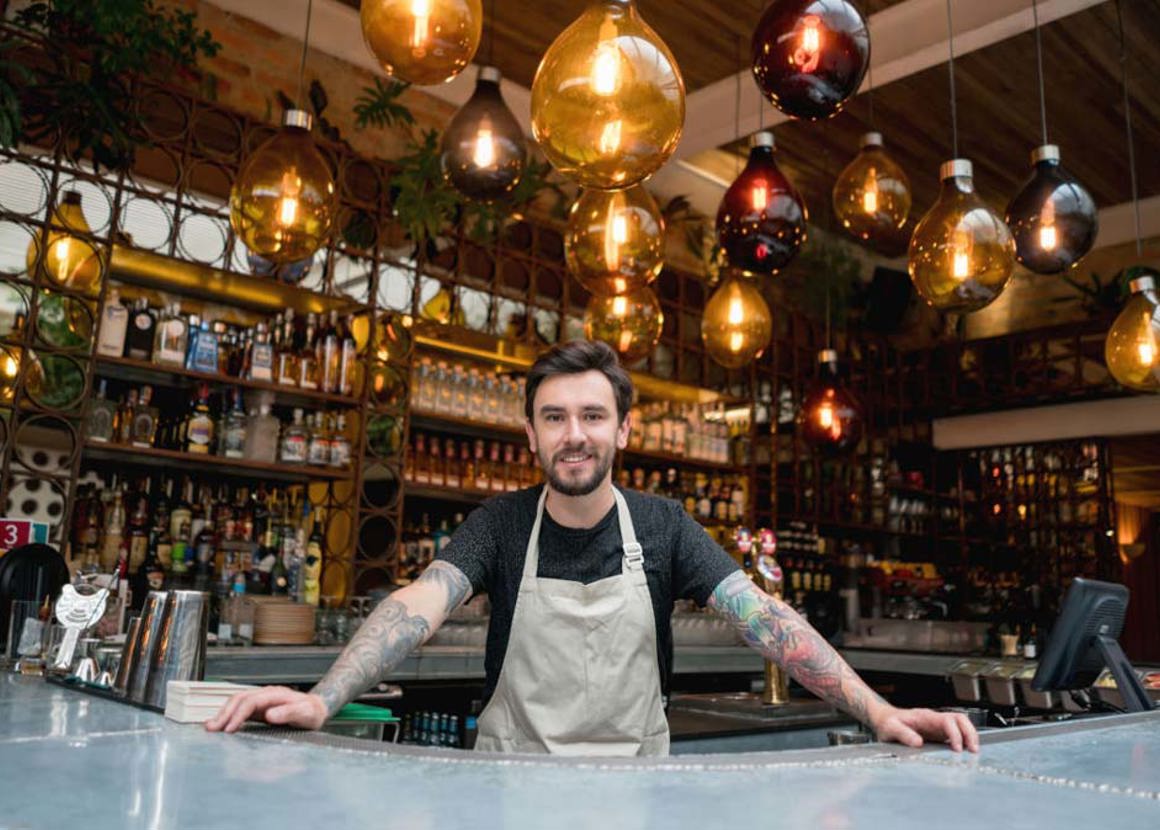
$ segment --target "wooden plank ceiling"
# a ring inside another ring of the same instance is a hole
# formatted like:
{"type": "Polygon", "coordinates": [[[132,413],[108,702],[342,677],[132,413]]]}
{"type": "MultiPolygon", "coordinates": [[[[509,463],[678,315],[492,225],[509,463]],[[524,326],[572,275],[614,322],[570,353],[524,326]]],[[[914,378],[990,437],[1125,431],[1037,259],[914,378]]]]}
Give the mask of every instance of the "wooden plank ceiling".
{"type": "Polygon", "coordinates": [[[1114,439],[1111,444],[1114,495],[1117,501],[1137,506],[1160,510],[1160,436],[1149,435],[1114,439]]]}

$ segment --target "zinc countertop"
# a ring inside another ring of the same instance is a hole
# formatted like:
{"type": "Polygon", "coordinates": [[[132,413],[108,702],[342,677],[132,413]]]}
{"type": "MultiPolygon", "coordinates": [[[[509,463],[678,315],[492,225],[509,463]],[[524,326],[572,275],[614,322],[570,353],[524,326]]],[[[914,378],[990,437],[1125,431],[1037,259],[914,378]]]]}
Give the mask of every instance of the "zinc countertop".
{"type": "Polygon", "coordinates": [[[39,678],[0,676],[0,828],[235,828],[281,830],[298,827],[468,829],[661,828],[930,828],[1160,828],[1160,711],[985,733],[981,755],[958,755],[940,747],[911,750],[896,746],[874,745],[769,753],[620,760],[560,760],[385,745],[332,736],[256,728],[233,735],[208,734],[198,725],[178,725],[153,713],[48,684],[39,678]]]}

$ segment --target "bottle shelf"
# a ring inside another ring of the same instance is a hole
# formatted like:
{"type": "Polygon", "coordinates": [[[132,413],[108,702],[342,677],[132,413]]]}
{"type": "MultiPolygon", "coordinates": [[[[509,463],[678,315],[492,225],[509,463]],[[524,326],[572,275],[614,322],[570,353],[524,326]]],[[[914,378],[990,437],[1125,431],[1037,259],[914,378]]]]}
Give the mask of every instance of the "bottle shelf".
{"type": "Polygon", "coordinates": [[[360,407],[363,403],[357,398],[263,381],[248,380],[218,373],[209,373],[187,369],[183,367],[125,358],[97,355],[95,360],[99,376],[132,382],[175,387],[191,386],[193,382],[205,382],[217,386],[234,386],[239,388],[274,392],[276,402],[293,405],[317,406],[321,404],[342,408],[360,407]]]}
{"type": "Polygon", "coordinates": [[[96,442],[85,441],[84,458],[88,460],[151,467],[172,467],[179,464],[181,471],[214,473],[236,477],[259,478],[289,481],[326,480],[348,480],[352,474],[351,468],[335,468],[300,465],[281,464],[230,458],[214,455],[202,455],[173,450],[96,442]]]}
{"type": "Polygon", "coordinates": [[[727,474],[748,475],[748,467],[738,466],[666,453],[627,448],[620,453],[625,462],[629,459],[634,459],[646,463],[662,463],[681,468],[694,468],[727,474]]]}
{"type": "Polygon", "coordinates": [[[502,440],[523,439],[527,436],[523,428],[500,424],[492,424],[419,410],[412,410],[410,417],[412,428],[435,432],[450,433],[488,440],[502,440]]]}
{"type": "Polygon", "coordinates": [[[418,498],[474,504],[479,504],[493,497],[509,491],[503,491],[481,490],[473,488],[453,488],[438,486],[408,483],[404,484],[404,498],[418,498]]]}

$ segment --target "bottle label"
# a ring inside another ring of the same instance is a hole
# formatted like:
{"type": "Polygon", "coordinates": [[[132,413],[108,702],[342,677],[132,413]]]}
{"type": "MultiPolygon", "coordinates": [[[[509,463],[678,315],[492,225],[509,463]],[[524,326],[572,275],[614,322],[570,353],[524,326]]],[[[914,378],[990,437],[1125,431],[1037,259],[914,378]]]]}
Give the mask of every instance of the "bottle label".
{"type": "Polygon", "coordinates": [[[181,365],[185,359],[185,343],[186,323],[180,319],[172,319],[162,324],[161,329],[162,334],[155,360],[162,363],[181,365]]]}
{"type": "Polygon", "coordinates": [[[330,461],[330,466],[335,467],[345,467],[350,464],[351,456],[351,450],[349,442],[344,439],[333,442],[331,446],[330,461]]]}
{"type": "Polygon", "coordinates": [[[330,443],[324,440],[317,439],[311,441],[309,445],[308,456],[308,463],[314,465],[325,466],[329,464],[331,454],[330,447],[330,443]]]}
{"type": "Polygon", "coordinates": [[[251,359],[251,379],[262,381],[273,381],[273,351],[270,344],[254,344],[251,359]]]}
{"type": "Polygon", "coordinates": [[[190,420],[187,432],[188,451],[193,453],[204,454],[208,453],[212,437],[212,421],[206,417],[197,417],[190,420]]]}
{"type": "Polygon", "coordinates": [[[217,338],[211,333],[202,331],[198,336],[194,350],[191,355],[189,368],[200,372],[214,373],[218,372],[217,338]]]}
{"type": "Polygon", "coordinates": [[[226,431],[224,438],[224,456],[232,458],[240,458],[244,457],[244,448],[246,431],[244,427],[234,427],[226,431]]]}
{"type": "Polygon", "coordinates": [[[307,444],[304,437],[296,435],[286,437],[283,443],[282,457],[284,461],[293,462],[305,462],[307,458],[307,444]]]}

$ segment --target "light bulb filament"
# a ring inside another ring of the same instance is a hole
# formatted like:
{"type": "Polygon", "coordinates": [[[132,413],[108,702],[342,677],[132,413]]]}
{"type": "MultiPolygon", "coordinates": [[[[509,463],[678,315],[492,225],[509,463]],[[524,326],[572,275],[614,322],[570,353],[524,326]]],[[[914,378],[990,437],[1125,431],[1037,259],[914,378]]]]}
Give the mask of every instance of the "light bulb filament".
{"type": "Polygon", "coordinates": [[[412,0],[411,7],[411,12],[414,18],[414,25],[410,44],[413,49],[425,51],[425,47],[429,37],[429,31],[431,11],[431,0],[412,0]]]}
{"type": "Polygon", "coordinates": [[[1039,231],[1039,239],[1040,247],[1046,251],[1051,251],[1055,249],[1058,243],[1057,236],[1057,231],[1055,225],[1042,225],[1039,231]]]}
{"type": "Polygon", "coordinates": [[[602,130],[599,142],[599,149],[602,155],[611,155],[617,152],[620,147],[623,122],[619,118],[605,124],[602,130]]]}
{"type": "Polygon", "coordinates": [[[764,212],[768,206],[769,200],[769,192],[767,187],[763,181],[753,187],[751,197],[752,205],[754,212],[764,212]]]}
{"type": "Polygon", "coordinates": [[[282,226],[287,228],[293,226],[297,220],[299,209],[299,197],[301,193],[302,181],[293,168],[283,174],[281,185],[281,195],[278,208],[278,223],[282,226]]]}
{"type": "Polygon", "coordinates": [[[1148,341],[1138,343],[1137,354],[1141,367],[1147,368],[1152,366],[1156,358],[1156,349],[1154,344],[1148,341]]]}
{"type": "Polygon", "coordinates": [[[873,214],[878,211],[879,199],[879,194],[877,184],[877,179],[872,175],[867,177],[865,188],[862,195],[862,203],[863,211],[867,214],[873,214]]]}
{"type": "Polygon", "coordinates": [[[473,162],[476,167],[485,169],[494,167],[496,162],[497,154],[494,135],[492,129],[485,127],[480,127],[476,137],[473,155],[473,162]]]}
{"type": "Polygon", "coordinates": [[[739,326],[743,321],[743,315],[744,307],[740,298],[736,297],[730,299],[727,321],[730,326],[739,326]]]}
{"type": "Polygon", "coordinates": [[[815,15],[807,15],[802,18],[802,30],[800,42],[794,53],[793,61],[802,72],[812,73],[816,70],[820,62],[821,52],[821,20],[815,15]]]}
{"type": "Polygon", "coordinates": [[[614,317],[625,317],[627,310],[627,301],[625,296],[617,296],[613,298],[612,311],[614,317]]]}
{"type": "Polygon", "coordinates": [[[590,84],[594,94],[605,97],[615,95],[619,89],[621,80],[620,53],[616,43],[617,31],[616,23],[610,17],[605,17],[601,23],[598,34],[598,42],[590,76],[590,84]]]}
{"type": "Polygon", "coordinates": [[[55,266],[57,283],[68,283],[70,275],[69,273],[71,246],[71,238],[66,236],[57,241],[53,246],[53,255],[56,260],[55,266]]]}
{"type": "Polygon", "coordinates": [[[817,414],[818,423],[824,429],[828,430],[832,429],[834,422],[834,411],[831,403],[825,402],[819,408],[817,414]]]}
{"type": "Polygon", "coordinates": [[[729,348],[732,353],[737,353],[741,352],[745,344],[745,336],[743,332],[735,331],[730,333],[729,348]]]}

